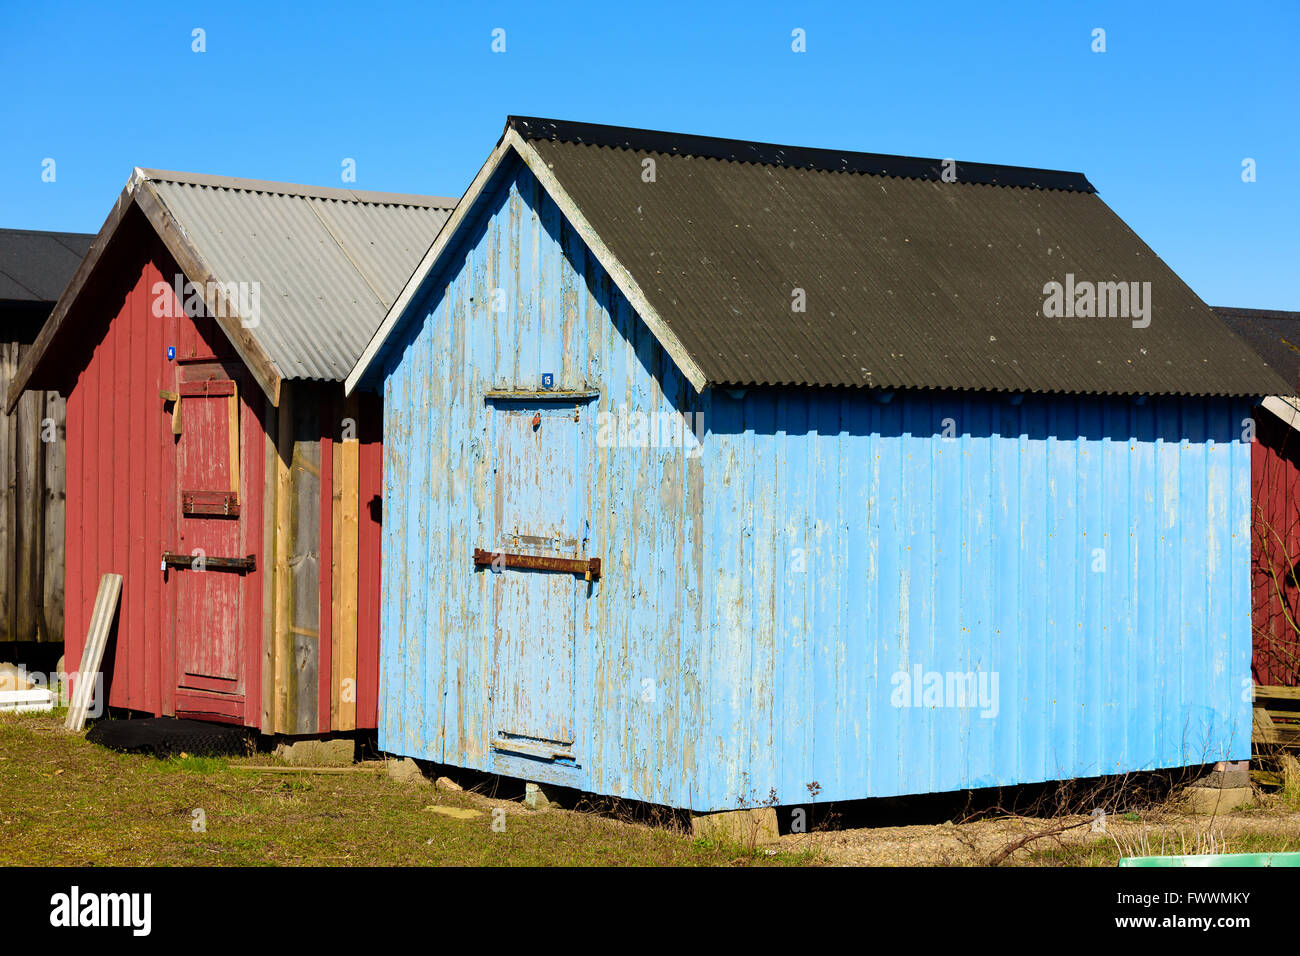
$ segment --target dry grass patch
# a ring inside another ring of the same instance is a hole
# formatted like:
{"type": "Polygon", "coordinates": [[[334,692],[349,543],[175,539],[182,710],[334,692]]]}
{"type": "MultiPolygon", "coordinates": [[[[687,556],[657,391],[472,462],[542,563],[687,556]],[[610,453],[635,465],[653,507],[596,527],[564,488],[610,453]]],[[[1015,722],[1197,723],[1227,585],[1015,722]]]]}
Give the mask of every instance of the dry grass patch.
{"type": "Polygon", "coordinates": [[[267,764],[265,756],[239,759],[184,757],[165,760],[105,750],[62,730],[59,717],[47,715],[0,715],[0,862],[7,865],[130,866],[169,865],[514,865],[787,865],[813,862],[810,854],[798,851],[775,854],[701,841],[668,829],[620,821],[596,814],[556,810],[534,811],[517,802],[406,785],[379,774],[266,774],[240,771],[239,767],[267,764]],[[432,805],[482,810],[470,820],[424,811],[432,805]],[[492,830],[492,809],[505,811],[505,831],[492,830]]]}

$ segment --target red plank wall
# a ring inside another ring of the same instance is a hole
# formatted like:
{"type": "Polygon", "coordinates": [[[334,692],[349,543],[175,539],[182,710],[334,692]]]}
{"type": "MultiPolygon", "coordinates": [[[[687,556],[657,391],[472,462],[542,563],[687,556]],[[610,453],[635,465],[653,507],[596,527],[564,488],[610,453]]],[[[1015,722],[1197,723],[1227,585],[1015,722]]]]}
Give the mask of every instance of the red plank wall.
{"type": "Polygon", "coordinates": [[[1255,409],[1256,439],[1252,449],[1252,590],[1254,641],[1252,668],[1255,682],[1262,685],[1299,686],[1300,682],[1300,593],[1293,567],[1300,559],[1300,434],[1287,427],[1268,410],[1255,409]]]}
{"type": "MultiPolygon", "coordinates": [[[[124,574],[119,620],[104,665],[111,706],[158,714],[174,714],[176,685],[173,652],[174,598],[159,567],[163,550],[176,550],[179,515],[170,407],[158,392],[175,390],[177,362],[166,359],[167,346],[176,346],[176,359],[235,356],[226,338],[211,320],[154,316],[155,283],[173,284],[179,268],[137,209],[130,211],[74,309],[56,359],[68,378],[60,385],[67,397],[67,669],[78,665],[100,576],[109,571],[124,574]]],[[[358,396],[359,454],[357,728],[374,728],[377,722],[382,454],[382,406],[377,395],[358,396]]],[[[257,556],[257,569],[249,577],[244,617],[244,724],[261,725],[262,631],[261,574],[271,572],[271,555],[262,554],[262,495],[269,494],[262,417],[265,399],[246,375],[241,376],[241,509],[246,519],[247,552],[257,556]]],[[[330,731],[330,688],[338,670],[329,658],[332,609],[329,568],[333,549],[327,535],[321,545],[319,731],[330,731]]],[[[330,528],[330,441],[322,440],[322,528],[330,528]]],[[[343,401],[341,386],[322,387],[322,422],[336,424],[343,401]]]]}
{"type": "MultiPolygon", "coordinates": [[[[78,667],[100,576],[109,571],[124,575],[118,621],[104,663],[110,705],[158,714],[173,713],[176,682],[172,654],[172,599],[160,568],[161,553],[175,546],[177,526],[175,455],[169,409],[158,392],[175,389],[175,366],[165,353],[174,344],[179,355],[229,347],[210,321],[155,316],[155,282],[173,283],[179,268],[137,210],[130,211],[68,321],[74,324],[56,347],[65,353],[57,358],[77,377],[67,393],[66,668],[78,667]]],[[[264,439],[258,414],[248,404],[262,399],[241,384],[241,455],[244,465],[244,491],[258,491],[246,505],[258,527],[250,530],[250,540],[261,542],[261,496],[264,439]]],[[[250,581],[246,611],[246,722],[255,723],[260,709],[261,577],[250,581]]],[[[258,577],[266,561],[258,554],[258,577]]]]}
{"type": "Polygon", "coordinates": [[[358,544],[358,600],[357,727],[372,728],[377,726],[380,594],[380,546],[382,527],[382,401],[378,395],[362,393],[359,397],[359,490],[360,498],[358,544]]]}
{"type": "MultiPolygon", "coordinates": [[[[358,571],[357,594],[356,728],[377,727],[380,588],[380,561],[382,473],[382,402],[377,394],[365,393],[357,395],[358,442],[358,571]]],[[[332,527],[333,457],[337,452],[337,433],[345,405],[341,390],[322,405],[320,547],[319,585],[321,594],[319,680],[319,729],[323,732],[332,730],[331,705],[335,675],[330,653],[332,646],[332,602],[342,597],[333,593],[332,564],[337,558],[337,544],[329,531],[332,527]]]]}
{"type": "Polygon", "coordinates": [[[111,705],[163,713],[169,706],[173,681],[164,681],[160,637],[169,623],[158,557],[148,560],[148,553],[161,553],[174,531],[174,508],[163,504],[163,490],[175,486],[174,462],[159,442],[145,438],[170,429],[169,417],[157,395],[168,371],[164,343],[167,331],[162,322],[150,319],[152,283],[176,271],[160,242],[132,215],[79,300],[82,314],[68,316],[80,324],[63,337],[93,349],[83,367],[77,359],[69,364],[82,370],[67,398],[66,663],[69,670],[78,667],[100,574],[117,571],[124,577],[117,632],[107,651],[104,665],[111,705]],[[93,305],[96,314],[84,314],[93,305]]]}

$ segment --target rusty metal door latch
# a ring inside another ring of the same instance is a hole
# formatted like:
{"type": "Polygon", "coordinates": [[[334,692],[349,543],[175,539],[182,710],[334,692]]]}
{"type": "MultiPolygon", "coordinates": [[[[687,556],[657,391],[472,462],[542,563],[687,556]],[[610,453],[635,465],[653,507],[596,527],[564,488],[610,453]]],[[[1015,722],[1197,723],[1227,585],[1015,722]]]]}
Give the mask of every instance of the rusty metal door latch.
{"type": "MultiPolygon", "coordinates": [[[[208,556],[201,557],[201,566],[208,570],[229,570],[245,573],[256,570],[256,555],[250,555],[245,558],[208,556]]],[[[172,567],[180,569],[189,569],[199,562],[200,556],[166,551],[162,553],[162,568],[172,567]]]]}
{"type": "Polygon", "coordinates": [[[238,492],[187,491],[182,492],[181,499],[183,516],[194,516],[238,517],[240,512],[238,492]]]}
{"type": "Polygon", "coordinates": [[[473,562],[476,567],[506,567],[564,572],[583,575],[584,579],[588,581],[599,579],[601,575],[601,558],[576,559],[493,551],[482,549],[475,549],[473,553],[473,562]]]}

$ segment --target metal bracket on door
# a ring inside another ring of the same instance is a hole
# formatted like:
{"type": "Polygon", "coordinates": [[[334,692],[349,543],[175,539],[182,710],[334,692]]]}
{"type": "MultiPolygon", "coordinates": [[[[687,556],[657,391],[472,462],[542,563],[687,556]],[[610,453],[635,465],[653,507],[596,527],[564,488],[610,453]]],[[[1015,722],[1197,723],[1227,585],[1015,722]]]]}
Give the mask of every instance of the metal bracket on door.
{"type": "MultiPolygon", "coordinates": [[[[202,565],[205,570],[230,570],[246,573],[256,570],[256,558],[254,554],[244,558],[207,556],[202,556],[202,565]]],[[[192,569],[200,557],[196,555],[167,552],[163,552],[162,557],[163,568],[174,567],[180,569],[192,569]]]]}
{"type": "Polygon", "coordinates": [[[518,754],[544,760],[574,760],[573,741],[554,741],[511,734],[503,731],[498,733],[491,745],[494,750],[518,754]]]}
{"type": "Polygon", "coordinates": [[[182,513],[186,516],[238,517],[240,513],[238,492],[191,491],[183,491],[181,496],[182,506],[182,513]]]}
{"type": "Polygon", "coordinates": [[[601,558],[575,559],[492,551],[481,549],[474,549],[473,562],[476,567],[506,567],[564,572],[582,575],[588,581],[599,579],[601,575],[601,558]]]}

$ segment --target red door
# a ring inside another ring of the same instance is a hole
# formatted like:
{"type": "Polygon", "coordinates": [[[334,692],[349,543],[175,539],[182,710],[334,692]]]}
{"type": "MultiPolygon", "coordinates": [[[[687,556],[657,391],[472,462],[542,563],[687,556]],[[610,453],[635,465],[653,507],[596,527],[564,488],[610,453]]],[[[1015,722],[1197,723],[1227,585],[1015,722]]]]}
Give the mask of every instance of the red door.
{"type": "Polygon", "coordinates": [[[163,569],[172,598],[176,713],[237,721],[244,715],[246,621],[254,564],[241,485],[240,379],[229,377],[228,367],[214,365],[181,366],[172,422],[177,460],[177,531],[175,545],[163,555],[163,569]]]}

